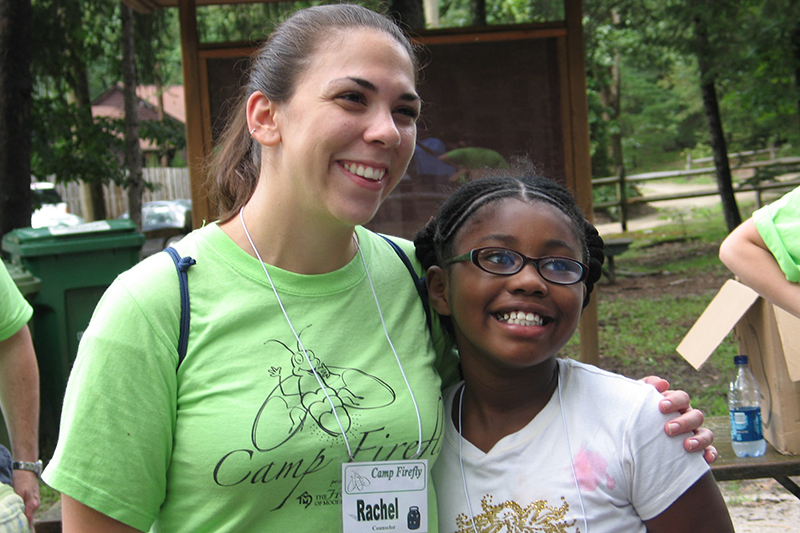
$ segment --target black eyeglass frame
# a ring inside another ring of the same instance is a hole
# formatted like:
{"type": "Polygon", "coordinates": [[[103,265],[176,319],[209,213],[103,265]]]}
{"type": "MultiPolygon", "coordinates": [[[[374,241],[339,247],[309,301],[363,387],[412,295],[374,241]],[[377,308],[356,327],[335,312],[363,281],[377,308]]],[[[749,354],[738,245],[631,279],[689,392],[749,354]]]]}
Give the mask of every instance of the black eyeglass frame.
{"type": "Polygon", "coordinates": [[[536,268],[537,272],[544,280],[557,285],[571,285],[582,282],[587,278],[589,270],[588,266],[579,261],[568,257],[560,256],[545,256],[536,258],[527,256],[511,249],[500,247],[484,247],[474,249],[464,254],[452,258],[443,262],[442,267],[446,267],[458,262],[470,262],[482,270],[493,275],[504,276],[512,276],[522,271],[527,264],[532,263],[536,268]],[[511,253],[522,258],[522,263],[518,270],[511,272],[495,272],[487,269],[480,263],[481,251],[493,250],[511,253]],[[564,260],[579,265],[581,269],[581,273],[580,278],[575,281],[566,282],[549,279],[547,275],[543,274],[540,266],[542,261],[550,260],[551,259],[564,260]]]}

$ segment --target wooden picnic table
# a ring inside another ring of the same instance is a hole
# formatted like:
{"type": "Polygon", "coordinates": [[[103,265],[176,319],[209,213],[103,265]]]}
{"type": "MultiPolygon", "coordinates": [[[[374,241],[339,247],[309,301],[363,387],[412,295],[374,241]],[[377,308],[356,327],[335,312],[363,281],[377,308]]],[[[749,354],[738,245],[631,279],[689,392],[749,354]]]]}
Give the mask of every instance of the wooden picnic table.
{"type": "Polygon", "coordinates": [[[614,260],[615,256],[620,255],[625,252],[633,241],[631,238],[621,238],[617,239],[604,239],[604,254],[606,258],[606,268],[601,269],[607,277],[610,284],[615,284],[615,267],[614,260]]]}
{"type": "Polygon", "coordinates": [[[710,466],[716,481],[725,481],[747,479],[773,478],[786,488],[786,489],[800,499],[800,486],[789,476],[800,476],[800,455],[784,455],[780,453],[768,442],[765,454],[759,457],[736,457],[731,446],[730,420],[727,416],[707,417],[704,425],[714,432],[714,445],[720,454],[717,460],[710,466]]]}

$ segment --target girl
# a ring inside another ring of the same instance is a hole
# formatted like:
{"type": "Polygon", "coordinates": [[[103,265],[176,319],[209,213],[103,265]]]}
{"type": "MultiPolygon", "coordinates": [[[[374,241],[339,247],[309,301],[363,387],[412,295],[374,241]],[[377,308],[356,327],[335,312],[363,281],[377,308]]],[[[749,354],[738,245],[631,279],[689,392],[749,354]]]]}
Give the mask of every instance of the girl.
{"type": "Polygon", "coordinates": [[[649,408],[658,395],[651,386],[556,356],[573,334],[603,262],[602,242],[566,190],[551,180],[539,177],[499,177],[469,182],[446,201],[439,213],[415,239],[419,259],[426,267],[431,304],[456,339],[465,380],[445,392],[446,429],[442,452],[433,469],[439,504],[440,531],[479,533],[492,531],[627,532],[733,532],[731,520],[708,466],[699,456],[685,453],[678,443],[656,430],[670,418],[649,408]]]}

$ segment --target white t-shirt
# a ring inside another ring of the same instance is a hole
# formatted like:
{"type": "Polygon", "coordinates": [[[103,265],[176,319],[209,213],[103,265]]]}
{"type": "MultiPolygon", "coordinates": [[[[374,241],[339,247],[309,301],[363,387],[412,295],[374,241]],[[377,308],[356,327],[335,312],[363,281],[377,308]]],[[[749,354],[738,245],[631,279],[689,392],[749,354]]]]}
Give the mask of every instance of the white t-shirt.
{"type": "MultiPolygon", "coordinates": [[[[561,402],[557,390],[543,410],[523,429],[502,439],[486,454],[464,439],[462,457],[467,489],[478,533],[493,531],[515,532],[530,531],[586,532],[583,508],[591,533],[646,532],[643,520],[654,518],[666,509],[709,469],[701,455],[684,452],[682,439],[668,437],[662,428],[672,416],[661,414],[656,405],[660,396],[652,386],[567,359],[560,359],[561,402]]],[[[460,435],[447,415],[444,445],[432,472],[439,502],[440,532],[474,532],[466,501],[459,450],[460,435]]],[[[458,401],[460,384],[445,392],[445,413],[452,413],[453,400],[458,401]]]]}

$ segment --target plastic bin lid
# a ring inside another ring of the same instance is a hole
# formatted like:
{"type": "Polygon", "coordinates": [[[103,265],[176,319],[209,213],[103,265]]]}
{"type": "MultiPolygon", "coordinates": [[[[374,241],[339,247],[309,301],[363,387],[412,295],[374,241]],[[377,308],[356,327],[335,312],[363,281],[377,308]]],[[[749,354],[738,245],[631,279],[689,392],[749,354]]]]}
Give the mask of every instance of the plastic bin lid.
{"type": "Polygon", "coordinates": [[[145,241],[145,236],[137,231],[134,222],[128,219],[111,219],[70,226],[58,226],[39,228],[22,228],[14,230],[3,236],[2,247],[7,252],[24,257],[120,248],[141,248],[145,241]]]}
{"type": "Polygon", "coordinates": [[[22,267],[4,261],[4,264],[12,279],[24,297],[28,298],[39,293],[40,292],[42,283],[40,279],[34,276],[27,270],[22,267]]]}

